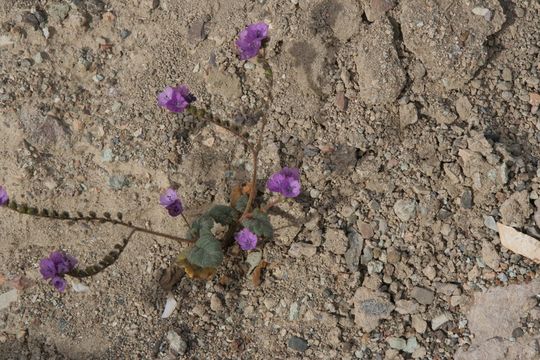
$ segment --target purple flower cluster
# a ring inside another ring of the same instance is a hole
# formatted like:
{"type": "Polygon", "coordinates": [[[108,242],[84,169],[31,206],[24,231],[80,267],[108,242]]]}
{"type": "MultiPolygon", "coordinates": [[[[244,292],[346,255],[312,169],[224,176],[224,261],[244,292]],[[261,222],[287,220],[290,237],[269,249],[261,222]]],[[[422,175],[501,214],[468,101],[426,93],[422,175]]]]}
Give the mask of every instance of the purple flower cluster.
{"type": "Polygon", "coordinates": [[[299,169],[286,167],[277,173],[273,174],[267,181],[267,186],[268,190],[282,194],[284,197],[291,198],[297,197],[300,193],[301,189],[299,169]]]}
{"type": "Polygon", "coordinates": [[[173,217],[179,216],[183,211],[183,205],[177,194],[175,190],[169,187],[160,197],[160,204],[165,207],[168,211],[169,215],[173,217]]]}
{"type": "Polygon", "coordinates": [[[171,87],[167,86],[164,91],[159,94],[157,98],[158,105],[167,109],[172,112],[179,113],[183,112],[190,104],[196,100],[196,99],[189,91],[188,87],[185,85],[180,85],[176,87],[171,87]]]}
{"type": "Polygon", "coordinates": [[[0,207],[3,206],[7,205],[9,202],[9,197],[7,192],[4,187],[0,186],[0,207]]]}
{"type": "Polygon", "coordinates": [[[239,52],[239,56],[241,60],[246,60],[255,57],[258,53],[262,45],[263,40],[265,40],[268,36],[268,25],[262,22],[259,23],[251,24],[239,33],[238,38],[236,42],[239,52]]]}
{"type": "Polygon", "coordinates": [[[49,257],[45,258],[40,261],[40,272],[45,280],[51,280],[51,284],[59,291],[62,292],[65,290],[67,283],[64,278],[65,274],[69,272],[75,268],[78,262],[74,257],[63,252],[56,251],[51,253],[49,257]]]}
{"type": "Polygon", "coordinates": [[[252,233],[248,228],[245,228],[235,234],[235,239],[236,241],[239,245],[241,249],[246,251],[255,249],[257,244],[258,239],[256,234],[252,233]]]}

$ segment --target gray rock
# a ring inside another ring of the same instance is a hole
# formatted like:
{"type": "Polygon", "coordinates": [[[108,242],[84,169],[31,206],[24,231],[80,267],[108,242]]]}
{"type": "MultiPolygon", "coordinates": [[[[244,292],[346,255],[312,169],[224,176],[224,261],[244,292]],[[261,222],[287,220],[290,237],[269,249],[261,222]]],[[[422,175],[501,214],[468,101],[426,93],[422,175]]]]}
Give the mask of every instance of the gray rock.
{"type": "Polygon", "coordinates": [[[420,287],[414,287],[412,291],[411,292],[411,297],[418,301],[420,304],[427,305],[433,303],[435,297],[434,292],[434,291],[420,287]]]}
{"type": "Polygon", "coordinates": [[[493,216],[485,216],[484,214],[484,225],[490,229],[496,232],[498,232],[497,224],[493,216]]]}
{"type": "Polygon", "coordinates": [[[498,270],[500,263],[500,257],[493,244],[489,242],[485,241],[484,241],[482,245],[482,249],[481,252],[482,258],[486,264],[487,265],[492,269],[494,270],[498,270]]]}
{"type": "Polygon", "coordinates": [[[296,336],[292,336],[287,342],[287,346],[292,349],[299,352],[305,352],[308,348],[309,347],[308,342],[304,339],[296,336]]]}
{"type": "Polygon", "coordinates": [[[392,8],[396,6],[396,0],[366,0],[365,3],[365,13],[368,20],[372,22],[383,17],[387,11],[391,10],[392,8]]]}
{"type": "Polygon", "coordinates": [[[431,327],[433,330],[437,330],[439,328],[447,322],[451,320],[451,317],[444,313],[437,316],[431,320],[431,327]]]}
{"type": "Polygon", "coordinates": [[[416,209],[416,201],[407,199],[400,199],[394,204],[393,208],[394,212],[399,219],[404,222],[408,221],[415,215],[416,209]]]}
{"type": "Polygon", "coordinates": [[[414,352],[419,346],[419,345],[416,338],[414,336],[407,339],[407,343],[405,347],[403,349],[404,352],[409,353],[414,353],[414,352]]]}
{"type": "Polygon", "coordinates": [[[171,351],[177,355],[184,355],[187,349],[187,343],[183,340],[181,336],[174,331],[172,330],[167,333],[166,337],[169,343],[169,347],[171,351]]]}
{"type": "Polygon", "coordinates": [[[129,185],[129,181],[125,176],[121,175],[114,175],[109,178],[109,185],[112,189],[117,190],[119,190],[129,185]]]}
{"type": "Polygon", "coordinates": [[[62,22],[68,15],[70,11],[70,6],[66,3],[58,2],[60,3],[54,3],[52,4],[48,7],[48,11],[49,19],[53,21],[54,22],[62,22]]]}
{"type": "Polygon", "coordinates": [[[107,162],[111,162],[113,158],[113,153],[111,149],[109,147],[102,152],[102,161],[107,162]]]}
{"type": "Polygon", "coordinates": [[[466,188],[463,192],[461,198],[461,204],[463,208],[467,209],[471,209],[473,205],[473,196],[472,191],[468,188],[466,188]]]}
{"type": "Polygon", "coordinates": [[[406,347],[407,343],[405,339],[398,337],[389,337],[388,339],[387,337],[387,342],[391,348],[398,350],[402,350],[406,347]]]}
{"type": "Polygon", "coordinates": [[[529,194],[527,190],[522,191],[513,193],[501,206],[500,211],[502,221],[505,225],[515,227],[523,227],[526,223],[532,214],[532,208],[529,199],[529,194]]]}
{"type": "Polygon", "coordinates": [[[416,314],[411,316],[411,320],[413,328],[419,333],[421,334],[425,332],[427,328],[427,323],[422,317],[420,314],[416,314]]]}
{"type": "Polygon", "coordinates": [[[355,231],[352,231],[348,233],[349,247],[345,254],[345,261],[349,270],[352,272],[358,271],[358,267],[360,263],[360,259],[362,252],[364,241],[362,237],[355,231]]]}

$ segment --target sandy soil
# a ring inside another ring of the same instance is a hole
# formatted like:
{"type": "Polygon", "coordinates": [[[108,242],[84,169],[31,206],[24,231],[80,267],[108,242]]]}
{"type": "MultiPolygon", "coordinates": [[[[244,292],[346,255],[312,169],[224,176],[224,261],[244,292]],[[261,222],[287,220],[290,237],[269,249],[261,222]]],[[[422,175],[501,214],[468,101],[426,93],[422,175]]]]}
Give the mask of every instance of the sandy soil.
{"type": "Polygon", "coordinates": [[[245,254],[233,248],[217,275],[208,284],[183,279],[173,293],[179,304],[171,318],[160,319],[166,296],[157,281],[182,247],[165,239],[137,234],[116,266],[86,282],[89,291],[60,294],[40,279],[37,263],[54,249],[65,249],[87,264],[97,260],[128,232],[120,227],[46,222],[0,210],[0,359],[454,359],[539,359],[540,317],[535,296],[540,291],[536,264],[501,247],[495,224],[500,222],[536,236],[538,224],[540,132],[540,2],[533,0],[232,0],[202,1],[166,0],[0,0],[0,181],[15,199],[39,206],[77,211],[122,211],[127,219],[151,229],[183,234],[186,230],[182,222],[168,218],[158,204],[158,194],[169,185],[178,186],[191,219],[213,202],[225,202],[232,187],[250,178],[251,161],[242,144],[215,126],[197,123],[191,116],[171,114],[156,106],[156,94],[169,84],[188,83],[199,102],[223,117],[257,131],[249,116],[265,94],[261,66],[238,61],[234,47],[235,35],[247,24],[263,20],[271,26],[267,56],[274,70],[273,103],[269,111],[259,178],[262,185],[268,175],[286,165],[301,168],[304,193],[292,204],[284,205],[271,216],[278,229],[275,240],[261,248],[263,259],[269,263],[260,286],[252,285],[245,254]],[[21,277],[33,283],[21,290],[21,277]]]}

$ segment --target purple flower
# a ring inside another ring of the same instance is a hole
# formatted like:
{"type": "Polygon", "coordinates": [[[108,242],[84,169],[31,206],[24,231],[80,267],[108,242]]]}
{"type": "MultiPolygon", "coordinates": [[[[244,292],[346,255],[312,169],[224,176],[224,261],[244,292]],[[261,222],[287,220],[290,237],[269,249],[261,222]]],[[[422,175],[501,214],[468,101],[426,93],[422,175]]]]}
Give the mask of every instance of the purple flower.
{"type": "Polygon", "coordinates": [[[63,292],[67,284],[63,276],[75,268],[78,262],[77,259],[70,255],[63,252],[56,251],[51,253],[49,257],[45,258],[40,261],[40,272],[45,280],[51,280],[51,283],[58,291],[63,292]]]}
{"type": "Polygon", "coordinates": [[[0,186],[0,206],[4,206],[8,204],[9,200],[9,197],[7,192],[4,187],[0,186]]]}
{"type": "Polygon", "coordinates": [[[281,193],[284,197],[291,198],[297,197],[300,193],[301,189],[299,169],[286,167],[279,172],[274,174],[268,179],[267,183],[267,187],[269,191],[281,193]]]}
{"type": "Polygon", "coordinates": [[[52,277],[51,284],[60,292],[64,292],[65,289],[67,284],[66,280],[62,277],[57,276],[53,278],[52,277]]]}
{"type": "Polygon", "coordinates": [[[160,197],[160,204],[166,208],[170,216],[175,217],[179,215],[183,212],[183,207],[182,203],[177,194],[175,190],[169,187],[160,197]]]}
{"type": "Polygon", "coordinates": [[[189,105],[191,103],[197,99],[189,92],[189,90],[186,85],[180,85],[174,88],[167,86],[164,91],[160,93],[157,97],[158,105],[167,109],[172,112],[179,113],[185,110],[189,105]]]}
{"type": "Polygon", "coordinates": [[[256,248],[258,238],[257,238],[256,234],[252,233],[248,228],[245,228],[235,234],[235,239],[237,243],[238,243],[241,249],[246,251],[248,250],[252,250],[256,248]]]}
{"type": "Polygon", "coordinates": [[[236,43],[240,53],[239,56],[241,60],[246,60],[257,56],[262,44],[262,41],[266,39],[268,35],[268,25],[262,22],[259,23],[251,24],[239,33],[236,43]]]}

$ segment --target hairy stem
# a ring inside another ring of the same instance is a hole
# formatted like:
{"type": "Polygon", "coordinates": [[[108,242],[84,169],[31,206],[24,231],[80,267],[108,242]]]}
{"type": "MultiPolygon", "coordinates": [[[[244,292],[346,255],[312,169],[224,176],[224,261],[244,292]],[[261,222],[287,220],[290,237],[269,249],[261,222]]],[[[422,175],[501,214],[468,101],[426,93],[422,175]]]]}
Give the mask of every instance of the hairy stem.
{"type": "Polygon", "coordinates": [[[126,222],[122,220],[122,213],[118,214],[116,219],[112,218],[110,213],[104,213],[102,217],[93,212],[89,212],[89,216],[86,216],[81,213],[77,213],[77,216],[72,216],[66,211],[62,211],[43,209],[38,209],[34,207],[30,207],[26,204],[19,204],[14,201],[10,201],[7,208],[21,214],[42,218],[46,218],[58,220],[78,222],[89,222],[108,223],[116,225],[120,225],[140,232],[149,234],[173,240],[179,243],[193,243],[194,240],[184,238],[148,229],[134,225],[130,222],[126,222]]]}
{"type": "Polygon", "coordinates": [[[110,251],[104,258],[95,265],[89,266],[83,269],[76,268],[67,273],[67,275],[77,278],[83,278],[93,276],[103,271],[108,267],[114,264],[118,259],[124,250],[134,234],[137,230],[133,229],[126,238],[123,239],[122,243],[114,246],[114,250],[110,251]]]}

